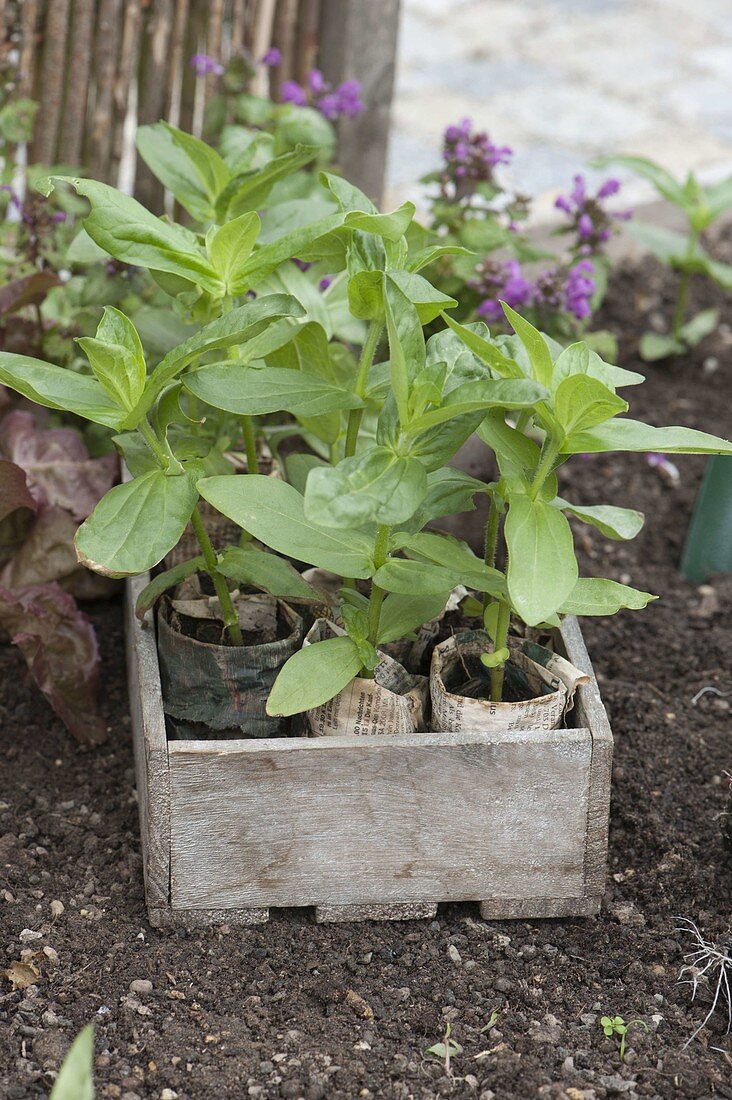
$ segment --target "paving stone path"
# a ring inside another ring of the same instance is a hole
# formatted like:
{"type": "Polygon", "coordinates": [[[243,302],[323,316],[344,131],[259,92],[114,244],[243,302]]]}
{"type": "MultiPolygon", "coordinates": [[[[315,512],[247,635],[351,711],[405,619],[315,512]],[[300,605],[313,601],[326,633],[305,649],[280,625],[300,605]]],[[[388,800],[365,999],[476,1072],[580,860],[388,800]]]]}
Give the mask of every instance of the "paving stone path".
{"type": "MultiPolygon", "coordinates": [[[[416,181],[439,162],[441,133],[446,125],[468,115],[498,143],[512,146],[516,155],[508,177],[539,198],[534,211],[539,220],[547,217],[556,195],[592,157],[605,152],[628,152],[655,157],[673,171],[697,170],[710,180],[732,171],[732,0],[526,0],[403,0],[400,52],[387,183],[389,201],[420,193],[416,181]]],[[[645,185],[628,182],[625,196],[635,202],[651,196],[645,185]]]]}

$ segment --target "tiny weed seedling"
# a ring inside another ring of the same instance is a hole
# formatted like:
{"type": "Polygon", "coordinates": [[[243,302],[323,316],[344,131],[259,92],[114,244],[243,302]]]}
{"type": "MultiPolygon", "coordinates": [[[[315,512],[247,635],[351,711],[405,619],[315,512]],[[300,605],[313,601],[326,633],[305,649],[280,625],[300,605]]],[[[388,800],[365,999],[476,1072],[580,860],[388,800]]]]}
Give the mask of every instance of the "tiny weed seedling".
{"type": "Polygon", "coordinates": [[[704,232],[732,205],[732,177],[705,188],[691,172],[683,183],[675,179],[662,167],[649,159],[633,156],[618,156],[595,161],[595,167],[603,167],[610,163],[627,168],[649,181],[661,196],[676,206],[687,222],[685,233],[634,220],[628,227],[631,234],[663,263],[679,274],[679,280],[670,334],[645,333],[640,342],[641,357],[648,361],[660,360],[682,354],[695,346],[716,329],[719,317],[717,309],[706,309],[687,320],[687,300],[691,278],[693,274],[704,275],[726,291],[732,290],[732,266],[715,260],[701,243],[704,232]]]}
{"type": "Polygon", "coordinates": [[[695,999],[700,985],[706,982],[712,991],[711,1006],[706,1016],[687,1041],[686,1047],[697,1037],[712,1017],[719,1004],[726,1005],[727,1026],[726,1033],[732,1032],[732,941],[725,944],[706,941],[695,923],[688,918],[680,918],[682,923],[678,930],[693,937],[694,949],[684,955],[685,963],[679,974],[679,983],[692,985],[692,1003],[695,999]]]}
{"type": "Polygon", "coordinates": [[[462,1053],[463,1047],[451,1038],[451,1023],[448,1019],[446,1026],[443,1040],[432,1045],[425,1050],[425,1055],[430,1055],[440,1060],[444,1063],[445,1073],[451,1077],[451,1059],[456,1056],[462,1053]]]}
{"type": "Polygon", "coordinates": [[[95,1094],[93,1081],[94,1025],[89,1024],[81,1031],[72,1044],[61,1067],[50,1095],[50,1100],[94,1100],[95,1094]]]}
{"type": "Polygon", "coordinates": [[[619,1053],[621,1062],[625,1062],[625,1056],[627,1033],[630,1028],[634,1026],[640,1026],[648,1032],[648,1028],[644,1021],[637,1019],[632,1020],[626,1023],[622,1016],[603,1016],[600,1020],[600,1025],[606,1037],[611,1038],[616,1035],[619,1039],[619,1053]]]}

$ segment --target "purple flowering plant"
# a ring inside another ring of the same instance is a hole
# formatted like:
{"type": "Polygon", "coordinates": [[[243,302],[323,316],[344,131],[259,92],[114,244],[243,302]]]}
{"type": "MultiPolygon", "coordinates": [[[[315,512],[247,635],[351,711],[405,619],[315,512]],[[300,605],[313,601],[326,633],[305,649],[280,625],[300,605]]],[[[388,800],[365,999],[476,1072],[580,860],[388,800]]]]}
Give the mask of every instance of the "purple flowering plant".
{"type": "Polygon", "coordinates": [[[650,182],[661,197],[676,206],[686,225],[682,232],[635,220],[627,226],[630,234],[679,276],[676,297],[668,332],[646,332],[640,340],[640,356],[647,361],[661,360],[687,352],[716,330],[719,319],[719,310],[706,309],[688,318],[688,301],[692,278],[700,275],[709,279],[726,291],[732,290],[732,266],[716,260],[705,246],[705,233],[718,218],[732,207],[732,176],[706,188],[692,172],[683,182],[676,179],[663,167],[650,159],[637,156],[612,156],[595,162],[598,167],[613,164],[630,171],[650,182]]]}

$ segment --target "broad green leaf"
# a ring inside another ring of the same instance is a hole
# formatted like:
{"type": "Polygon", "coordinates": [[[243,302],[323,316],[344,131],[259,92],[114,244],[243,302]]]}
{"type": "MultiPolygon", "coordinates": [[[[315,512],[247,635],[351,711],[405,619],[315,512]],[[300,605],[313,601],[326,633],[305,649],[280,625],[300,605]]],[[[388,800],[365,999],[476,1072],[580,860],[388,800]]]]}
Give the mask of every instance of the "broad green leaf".
{"type": "Polygon", "coordinates": [[[446,515],[454,515],[475,509],[474,497],[479,493],[487,491],[484,483],[453,467],[444,467],[427,474],[427,493],[416,513],[404,526],[411,531],[418,531],[427,523],[446,515]]]}
{"type": "Polygon", "coordinates": [[[158,573],[140,593],[136,602],[135,613],[139,619],[143,619],[148,611],[167,590],[174,587],[196,573],[206,569],[205,558],[201,555],[182,562],[165,571],[158,573]]]}
{"type": "Polygon", "coordinates": [[[197,486],[201,495],[220,512],[277,552],[346,577],[369,578],[373,570],[373,541],[360,532],[348,530],[340,531],[310,522],[305,517],[302,496],[291,485],[260,475],[219,476],[202,479],[197,486]]]}
{"type": "Polygon", "coordinates": [[[77,341],[87,357],[93,373],[107,392],[121,409],[127,412],[134,408],[142,395],[146,380],[146,373],[144,359],[141,364],[127,348],[119,344],[109,343],[90,337],[81,337],[77,341]]]}
{"type": "Polygon", "coordinates": [[[626,231],[637,241],[659,258],[662,262],[677,265],[684,259],[688,251],[688,236],[670,229],[633,219],[627,223],[626,231]]]}
{"type": "Polygon", "coordinates": [[[597,379],[612,390],[623,386],[640,384],[645,380],[643,375],[636,372],[626,370],[605,362],[601,357],[584,342],[577,342],[564,349],[554,362],[552,377],[552,390],[556,391],[561,382],[573,375],[584,374],[597,379]]]}
{"type": "Polygon", "coordinates": [[[286,293],[292,295],[304,308],[309,324],[318,323],[328,339],[334,335],[327,302],[310,274],[301,271],[293,262],[286,262],[259,285],[256,291],[260,296],[264,293],[286,293]]]}
{"type": "Polygon", "coordinates": [[[482,411],[455,416],[449,420],[423,431],[412,439],[410,446],[411,455],[418,458],[428,472],[432,472],[447,464],[478,427],[483,416],[482,411]]]}
{"type": "Polygon", "coordinates": [[[514,609],[527,625],[534,626],[544,622],[561,607],[577,582],[578,572],[570,526],[563,513],[543,500],[531,500],[529,496],[521,494],[511,494],[505,525],[505,536],[508,553],[508,592],[514,609]]]}
{"type": "Polygon", "coordinates": [[[683,354],[687,349],[686,345],[671,335],[666,335],[653,332],[647,332],[642,335],[639,344],[640,357],[646,362],[654,362],[683,354]]]}
{"type": "Polygon", "coordinates": [[[150,376],[142,402],[143,406],[149,407],[162,390],[189,364],[199,356],[208,352],[241,344],[254,326],[288,317],[297,318],[303,315],[302,306],[290,295],[268,295],[240,306],[205,326],[188,339],[169,352],[160,362],[150,376]]]}
{"type": "Polygon", "coordinates": [[[607,537],[616,540],[626,540],[634,538],[643,527],[645,516],[637,510],[607,505],[602,506],[577,506],[557,496],[552,503],[560,509],[597,528],[607,537]]]}
{"type": "Polygon", "coordinates": [[[349,213],[353,211],[364,212],[375,215],[379,213],[377,208],[367,196],[355,186],[342,177],[331,173],[323,172],[319,175],[321,182],[333,195],[342,211],[349,213]]]}
{"type": "Polygon", "coordinates": [[[724,289],[728,291],[732,291],[732,265],[720,262],[708,257],[704,266],[704,273],[708,274],[714,281],[724,289]]]}
{"type": "Polygon", "coordinates": [[[426,247],[409,257],[407,265],[407,269],[411,272],[418,272],[438,259],[448,255],[471,256],[476,254],[469,249],[456,245],[432,245],[426,247]]]}
{"type": "MultiPolygon", "coordinates": [[[[408,428],[411,435],[430,429],[446,421],[471,412],[487,411],[493,408],[515,409],[520,408],[531,408],[549,396],[544,387],[528,379],[500,379],[465,383],[449,392],[441,407],[426,412],[421,416],[409,423],[408,428]]],[[[623,409],[628,406],[623,403],[623,409]]]]}
{"type": "Polygon", "coordinates": [[[392,388],[401,424],[407,425],[409,412],[408,408],[410,379],[424,368],[426,360],[425,346],[421,323],[415,307],[407,298],[397,284],[388,275],[385,279],[385,314],[389,341],[392,388]]]}
{"type": "Polygon", "coordinates": [[[346,227],[374,234],[393,242],[399,241],[405,234],[414,216],[416,206],[410,201],[405,201],[401,206],[391,213],[385,214],[350,211],[346,216],[344,223],[346,227]]]}
{"type": "Polygon", "coordinates": [[[677,426],[655,427],[625,417],[573,435],[564,440],[561,450],[563,454],[584,453],[596,453],[610,451],[644,451],[662,453],[717,454],[732,454],[732,442],[691,428],[677,426]]]}
{"type": "Polygon", "coordinates": [[[289,599],[300,602],[315,602],[322,599],[288,561],[274,554],[247,545],[226,547],[219,555],[218,568],[223,575],[241,584],[247,584],[263,590],[278,598],[289,599]]]}
{"type": "Polygon", "coordinates": [[[422,326],[428,324],[440,315],[444,310],[452,308],[458,304],[456,300],[435,288],[428,280],[415,273],[395,270],[389,272],[389,279],[401,290],[404,295],[415,307],[422,326]]]}
{"type": "Polygon", "coordinates": [[[595,616],[613,615],[623,608],[638,610],[646,607],[648,603],[659,597],[608,579],[590,578],[579,578],[571,593],[559,609],[560,613],[582,616],[595,616]]]}
{"type": "Polygon", "coordinates": [[[683,209],[688,209],[689,205],[686,193],[683,187],[662,166],[647,158],[633,155],[611,155],[593,160],[592,165],[599,168],[615,165],[626,168],[649,181],[663,197],[683,209]]]}
{"type": "Polygon", "coordinates": [[[189,474],[167,476],[163,471],[157,470],[110,489],[76,533],[75,544],[79,561],[93,571],[112,577],[132,576],[146,572],[163,559],[178,542],[191,516],[198,498],[193,476],[189,474]]]}
{"type": "Polygon", "coordinates": [[[218,228],[213,235],[208,245],[209,256],[218,274],[226,286],[226,292],[231,293],[231,288],[240,269],[251,253],[258,236],[260,228],[260,221],[257,212],[249,212],[237,217],[218,228]]]}
{"type": "Polygon", "coordinates": [[[286,234],[256,249],[244,264],[240,266],[229,289],[230,293],[236,296],[242,295],[270,274],[286,260],[305,255],[308,248],[318,239],[325,236],[342,224],[343,214],[337,212],[286,234]]]}
{"type": "Polygon", "coordinates": [[[551,353],[546,341],[542,334],[519,314],[504,302],[501,303],[505,315],[527,352],[531,365],[534,378],[543,386],[550,386],[551,382],[553,366],[551,353]]]}
{"type": "Polygon", "coordinates": [[[559,384],[553,399],[553,409],[558,422],[567,435],[593,427],[606,421],[628,409],[628,404],[597,379],[585,374],[572,374],[559,384]]]}
{"type": "Polygon", "coordinates": [[[371,522],[392,526],[408,520],[426,496],[427,484],[425,468],[418,459],[410,457],[398,457],[386,448],[376,446],[361,455],[344,459],[333,467],[318,467],[312,470],[307,481],[304,506],[306,516],[316,522],[329,527],[358,527],[371,522]]]}
{"type": "Polygon", "coordinates": [[[303,371],[271,367],[263,369],[247,367],[234,361],[202,367],[186,375],[183,383],[187,390],[214,407],[242,415],[262,415],[285,410],[299,416],[314,416],[333,411],[360,407],[364,404],[356,395],[314,374],[303,371]]]}
{"type": "Polygon", "coordinates": [[[516,360],[504,355],[499,348],[488,340],[488,329],[482,322],[471,325],[462,325],[443,313],[442,318],[465,345],[471,351],[500,378],[524,378],[525,374],[516,360]],[[479,329],[483,329],[486,335],[482,335],[479,329]]]}
{"type": "Polygon", "coordinates": [[[476,590],[496,595],[506,595],[506,583],[503,574],[498,570],[487,566],[470,548],[467,544],[448,535],[435,532],[421,532],[407,537],[397,534],[393,538],[394,545],[410,554],[454,572],[459,578],[459,583],[476,590]]]}
{"type": "Polygon", "coordinates": [[[318,151],[314,146],[299,145],[293,150],[275,157],[266,164],[253,170],[236,176],[219,195],[216,205],[217,220],[225,220],[256,209],[264,202],[277,182],[295,172],[316,158],[318,151]]]}
{"type": "Polygon", "coordinates": [[[64,1060],[50,1094],[50,1100],[94,1100],[93,1068],[94,1052],[94,1024],[89,1024],[77,1035],[64,1060]]]}
{"type": "Polygon", "coordinates": [[[345,688],[361,671],[362,663],[356,643],[347,636],[327,639],[305,646],[291,657],[282,668],[271,690],[266,706],[267,714],[274,716],[289,716],[323,705],[345,688]]]}
{"type": "Polygon", "coordinates": [[[229,181],[231,173],[224,161],[212,147],[164,122],[139,127],[136,134],[136,144],[139,153],[152,172],[175,197],[180,204],[199,222],[209,220],[213,215],[216,197],[229,181]]]}
{"type": "Polygon", "coordinates": [[[477,430],[478,437],[491,448],[495,453],[501,475],[507,478],[519,478],[528,482],[538,466],[540,459],[540,450],[536,443],[521,432],[506,423],[502,410],[487,415],[477,430]]]}
{"type": "Polygon", "coordinates": [[[102,341],[119,345],[127,349],[137,362],[143,379],[146,373],[145,357],[141,340],[136,328],[132,321],[122,312],[111,306],[105,306],[102,317],[96,331],[96,338],[102,341]]]}
{"type": "Polygon", "coordinates": [[[377,642],[382,645],[402,638],[423,625],[438,617],[444,609],[445,601],[442,594],[419,596],[406,596],[394,593],[386,597],[381,607],[377,642]]]}
{"type": "Polygon", "coordinates": [[[94,378],[26,356],[0,351],[0,384],[7,386],[35,403],[54,410],[67,411],[104,426],[116,428],[120,425],[123,414],[118,404],[112,400],[101,384],[94,378]]]}
{"type": "Polygon", "coordinates": [[[314,454],[300,452],[285,456],[284,463],[286,479],[300,494],[304,494],[307,478],[312,468],[323,466],[327,464],[323,459],[314,454]]]}
{"type": "Polygon", "coordinates": [[[221,296],[223,285],[207,257],[190,232],[177,225],[166,222],[156,217],[134,199],[105,184],[94,181],[68,177],[52,177],[53,181],[69,183],[80,194],[89,199],[92,211],[84,223],[85,230],[98,246],[122,262],[159,272],[169,273],[200,287],[215,296],[221,296]]]}
{"type": "Polygon", "coordinates": [[[719,310],[712,308],[700,312],[681,327],[681,335],[686,344],[691,347],[695,346],[703,339],[716,330],[719,320],[719,310]]]}
{"type": "Polygon", "coordinates": [[[384,283],[383,272],[374,270],[364,270],[356,273],[348,280],[348,303],[353,316],[362,320],[370,320],[380,318],[384,315],[383,295],[384,291],[384,283]]]}
{"type": "Polygon", "coordinates": [[[374,574],[374,583],[386,591],[415,596],[440,595],[444,603],[455,586],[461,583],[459,575],[454,571],[432,563],[392,558],[374,574]]]}
{"type": "Polygon", "coordinates": [[[705,190],[705,199],[713,220],[726,210],[732,205],[732,176],[704,189],[705,190]]]}

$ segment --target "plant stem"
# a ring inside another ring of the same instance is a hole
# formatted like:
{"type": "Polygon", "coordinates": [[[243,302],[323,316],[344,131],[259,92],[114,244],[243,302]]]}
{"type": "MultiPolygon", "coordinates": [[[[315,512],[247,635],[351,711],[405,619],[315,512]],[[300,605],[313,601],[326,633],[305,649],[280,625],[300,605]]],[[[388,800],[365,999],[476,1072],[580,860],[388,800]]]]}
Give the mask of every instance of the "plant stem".
{"type": "MultiPolygon", "coordinates": [[[[683,326],[691,277],[691,271],[683,270],[680,275],[673,319],[673,336],[678,341],[682,341],[681,330],[683,326]]],[[[686,251],[686,258],[690,259],[694,254],[700,233],[691,231],[686,251]]]]}
{"type": "Polygon", "coordinates": [[[144,416],[139,425],[140,431],[148,446],[155,456],[163,470],[168,470],[170,463],[169,457],[165,452],[150,424],[144,416]]]}
{"type": "Polygon", "coordinates": [[[560,445],[557,441],[552,440],[548,435],[544,443],[541,454],[540,462],[529,491],[529,496],[532,501],[536,500],[558,454],[560,445]]]}
{"type": "Polygon", "coordinates": [[[242,416],[242,426],[247,462],[247,472],[251,474],[257,474],[260,472],[257,454],[255,435],[251,416],[242,416]]]}
{"type": "MultiPolygon", "coordinates": [[[[378,636],[381,608],[386,594],[387,593],[372,581],[368,609],[368,641],[376,647],[378,636]]],[[[388,526],[380,525],[376,537],[374,552],[375,573],[386,562],[388,555],[388,546],[390,530],[388,526]]],[[[373,672],[363,669],[361,675],[365,678],[373,678],[373,672]]]]}
{"type": "MultiPolygon", "coordinates": [[[[491,493],[490,502],[490,509],[485,531],[484,550],[484,562],[490,568],[495,568],[500,520],[502,509],[498,505],[495,494],[491,493]]],[[[487,591],[483,596],[483,607],[485,612],[492,598],[487,591]]]]}
{"type": "MultiPolygon", "coordinates": [[[[495,650],[507,648],[510,619],[510,605],[507,601],[498,599],[499,609],[496,632],[495,645],[495,650]]],[[[502,699],[505,671],[505,663],[490,669],[491,689],[491,701],[501,703],[502,699]]]]}
{"type": "Polygon", "coordinates": [[[238,620],[238,616],[223,576],[218,572],[216,555],[197,504],[190,519],[192,526],[206,563],[206,569],[212,580],[221,609],[226,629],[234,645],[243,645],[243,637],[238,620]]]}
{"type": "MultiPolygon", "coordinates": [[[[360,358],[354,392],[362,399],[365,395],[369,374],[383,329],[383,323],[378,320],[371,320],[360,358]]],[[[355,454],[359,430],[363,414],[363,408],[349,410],[344,457],[351,457],[355,454]]]]}

